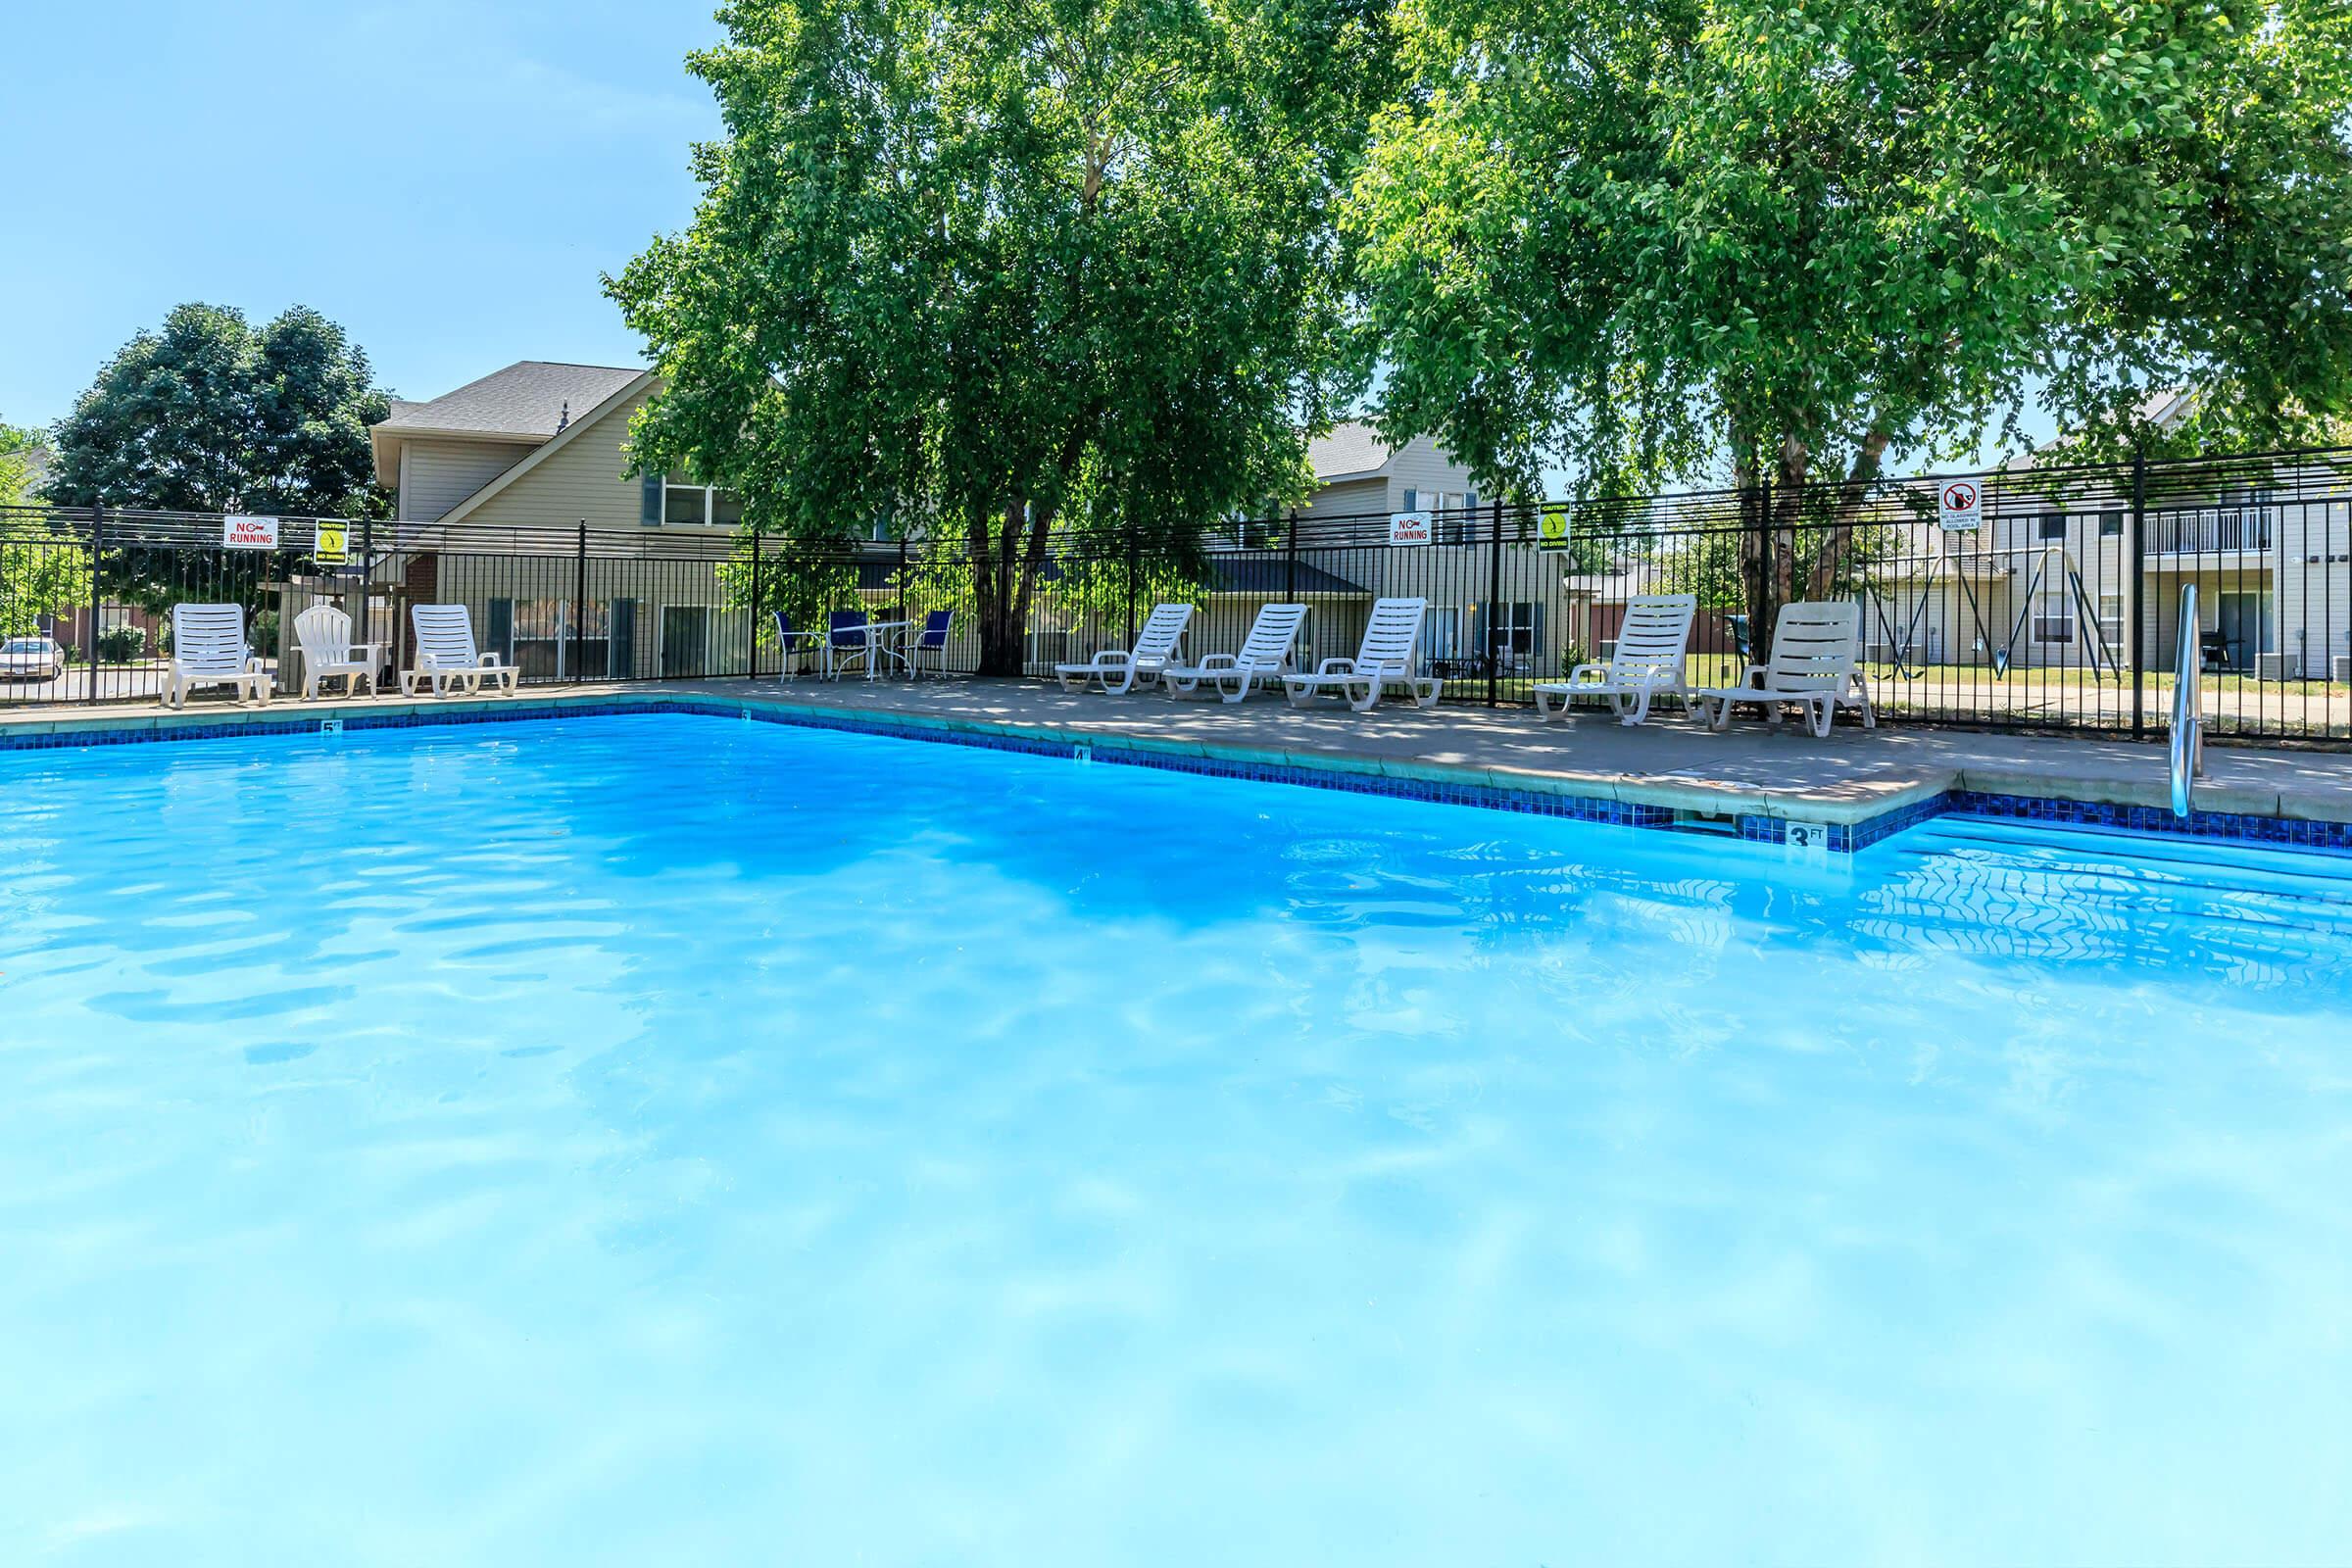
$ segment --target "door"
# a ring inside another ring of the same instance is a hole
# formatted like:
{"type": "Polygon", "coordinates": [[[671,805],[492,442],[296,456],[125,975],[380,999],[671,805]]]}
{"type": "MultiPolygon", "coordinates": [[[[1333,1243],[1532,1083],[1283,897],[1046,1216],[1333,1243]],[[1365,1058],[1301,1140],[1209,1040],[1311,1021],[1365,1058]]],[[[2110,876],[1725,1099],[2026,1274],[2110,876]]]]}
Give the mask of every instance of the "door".
{"type": "Polygon", "coordinates": [[[2251,670],[2257,655],[2274,652],[2271,637],[2272,593],[2264,589],[2222,592],[2217,598],[2219,631],[2228,651],[2227,667],[2233,670],[2251,670]]]}

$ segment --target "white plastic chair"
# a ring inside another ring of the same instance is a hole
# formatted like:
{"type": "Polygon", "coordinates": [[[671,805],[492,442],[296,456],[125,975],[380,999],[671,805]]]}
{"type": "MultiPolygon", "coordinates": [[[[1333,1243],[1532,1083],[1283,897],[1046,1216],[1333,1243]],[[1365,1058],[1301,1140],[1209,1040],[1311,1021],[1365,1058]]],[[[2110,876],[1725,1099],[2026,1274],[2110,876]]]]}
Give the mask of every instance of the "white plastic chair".
{"type": "Polygon", "coordinates": [[[266,706],[272,693],[272,679],[247,643],[244,607],[232,604],[183,604],[172,607],[172,650],[161,696],[165,705],[181,710],[190,691],[203,685],[234,685],[240,705],[250,698],[266,706]]]}
{"type": "Polygon", "coordinates": [[[1309,609],[1300,604],[1269,604],[1260,607],[1238,654],[1210,654],[1192,665],[1168,665],[1160,676],[1171,697],[1200,696],[1203,685],[1229,705],[1245,700],[1253,685],[1273,686],[1291,672],[1293,649],[1309,609]]]}
{"type": "Polygon", "coordinates": [[[1858,667],[1859,605],[1853,601],[1786,603],[1778,612],[1768,663],[1749,665],[1738,685],[1691,691],[1694,713],[1718,732],[1726,727],[1735,704],[1757,704],[1771,723],[1779,724],[1784,708],[1798,708],[1816,738],[1828,737],[1837,707],[1858,707],[1865,728],[1876,728],[1867,685],[1858,667]]]}
{"type": "Polygon", "coordinates": [[[352,643],[352,618],[338,607],[318,603],[297,615],[292,625],[302,658],[305,700],[317,699],[321,682],[340,676],[345,680],[345,696],[357,697],[359,682],[368,681],[372,696],[376,693],[379,649],[376,645],[352,643]]]}
{"type": "Polygon", "coordinates": [[[435,697],[444,696],[455,687],[468,694],[478,694],[482,681],[490,680],[508,695],[514,694],[519,671],[495,653],[484,654],[477,652],[466,605],[416,603],[410,608],[415,640],[412,668],[402,672],[403,694],[415,696],[420,686],[429,683],[435,697]]]}
{"type": "Polygon", "coordinates": [[[1137,636],[1134,650],[1112,649],[1099,651],[1084,663],[1056,663],[1055,676],[1064,691],[1082,690],[1089,682],[1099,682],[1105,693],[1125,694],[1139,683],[1150,684],[1174,660],[1194,610],[1191,604],[1162,604],[1155,606],[1137,636]]]}
{"type": "Polygon", "coordinates": [[[1284,676],[1285,693],[1294,707],[1305,708],[1320,695],[1340,695],[1357,711],[1371,711],[1385,688],[1402,688],[1418,707],[1429,708],[1439,700],[1443,679],[1415,673],[1419,638],[1428,604],[1424,598],[1396,598],[1376,600],[1355,659],[1326,658],[1314,673],[1284,676]]]}
{"type": "Polygon", "coordinates": [[[1688,645],[1695,613],[1695,595],[1636,596],[1629,602],[1614,649],[1606,663],[1580,663],[1563,682],[1542,682],[1534,686],[1540,715],[1546,718],[1566,715],[1573,698],[1605,697],[1622,725],[1639,725],[1646,719],[1652,699],[1667,694],[1690,700],[1685,668],[1688,645]]]}

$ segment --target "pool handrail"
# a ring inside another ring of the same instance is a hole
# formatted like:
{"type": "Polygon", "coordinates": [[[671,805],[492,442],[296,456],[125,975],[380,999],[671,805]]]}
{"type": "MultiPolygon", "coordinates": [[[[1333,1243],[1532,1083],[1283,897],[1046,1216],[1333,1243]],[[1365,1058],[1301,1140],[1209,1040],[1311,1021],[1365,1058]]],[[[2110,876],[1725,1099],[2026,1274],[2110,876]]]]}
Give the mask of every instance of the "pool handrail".
{"type": "Polygon", "coordinates": [[[2172,808],[2176,817],[2186,818],[2193,809],[2193,779],[2202,775],[2201,639],[2198,634],[2198,588],[2194,581],[2182,584],[2177,626],[2176,681],[2170,740],[2170,774],[2172,808]]]}

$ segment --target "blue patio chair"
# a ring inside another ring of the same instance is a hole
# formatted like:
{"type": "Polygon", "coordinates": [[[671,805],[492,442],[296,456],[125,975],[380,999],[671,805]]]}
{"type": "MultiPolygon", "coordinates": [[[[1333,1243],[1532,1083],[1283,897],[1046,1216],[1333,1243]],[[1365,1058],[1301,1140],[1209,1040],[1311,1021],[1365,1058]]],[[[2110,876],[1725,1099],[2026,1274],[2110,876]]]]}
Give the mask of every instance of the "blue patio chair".
{"type": "Polygon", "coordinates": [[[871,658],[871,645],[867,628],[868,614],[862,610],[830,612],[828,629],[823,649],[825,672],[828,679],[837,678],[855,660],[862,668],[871,658]]]}
{"type": "Polygon", "coordinates": [[[780,611],[771,612],[779,644],[783,654],[783,666],[779,674],[779,682],[794,678],[796,662],[813,650],[821,656],[824,652],[825,634],[815,631],[796,630],[789,615],[780,611]]]}
{"type": "Polygon", "coordinates": [[[922,626],[906,647],[906,662],[909,678],[920,676],[924,654],[932,656],[934,671],[944,677],[947,673],[947,650],[956,612],[950,609],[929,612],[922,626]]]}

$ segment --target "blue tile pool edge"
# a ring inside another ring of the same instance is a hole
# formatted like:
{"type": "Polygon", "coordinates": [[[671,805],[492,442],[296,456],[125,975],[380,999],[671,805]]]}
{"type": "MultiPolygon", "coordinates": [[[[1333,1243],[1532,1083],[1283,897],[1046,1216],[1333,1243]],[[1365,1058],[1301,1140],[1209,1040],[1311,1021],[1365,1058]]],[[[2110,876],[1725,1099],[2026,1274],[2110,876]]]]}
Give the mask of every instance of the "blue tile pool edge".
{"type": "MultiPolygon", "coordinates": [[[[941,723],[909,723],[861,713],[791,709],[678,694],[619,701],[499,701],[495,706],[380,713],[310,710],[282,717],[260,710],[239,718],[23,733],[0,732],[0,752],[318,733],[322,721],[340,719],[344,732],[669,712],[849,732],[1217,777],[1276,783],[1650,829],[1684,830],[1675,808],[1542,788],[1516,788],[1470,781],[1401,776],[1371,770],[1160,750],[1127,737],[1063,738],[941,723]]],[[[1827,823],[1829,852],[1850,856],[1930,818],[1955,813],[2050,825],[2105,828],[2160,836],[2241,841],[2352,853],[2352,823],[2234,812],[2196,811],[2182,820],[2164,808],[1952,789],[1851,823],[1827,823]]],[[[1789,817],[1742,811],[1706,831],[1765,846],[1787,844],[1789,817]]]]}

